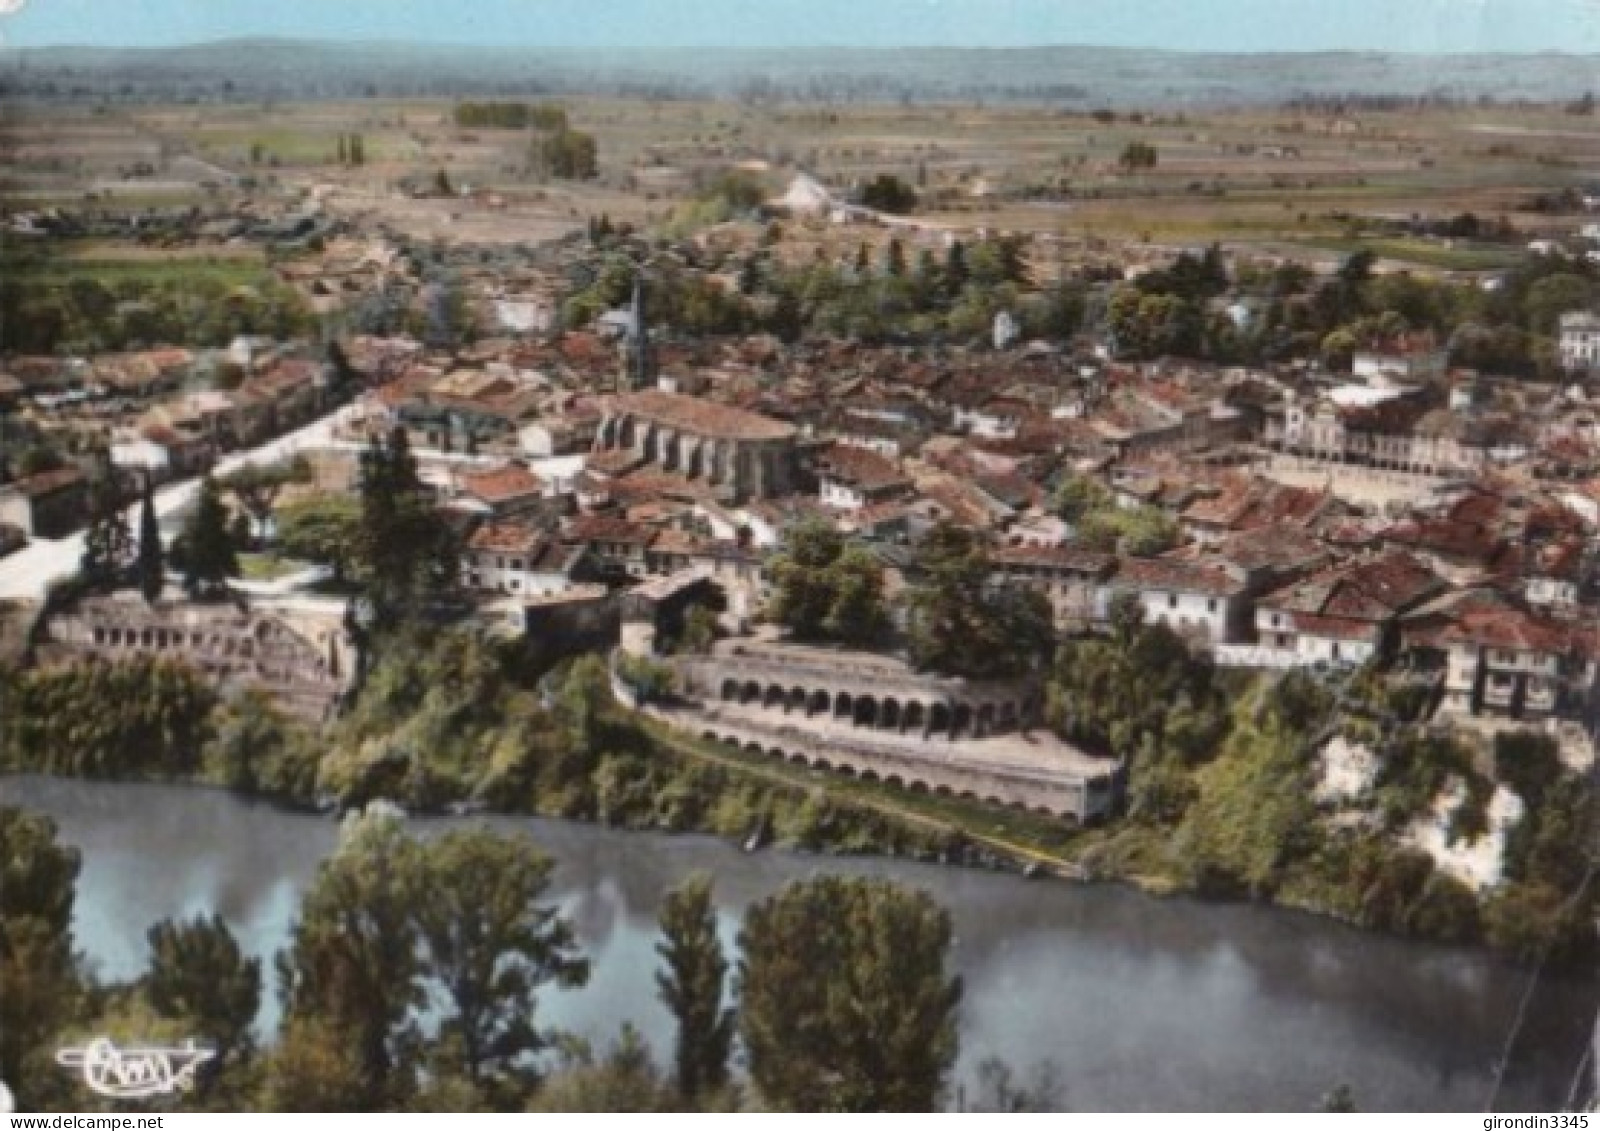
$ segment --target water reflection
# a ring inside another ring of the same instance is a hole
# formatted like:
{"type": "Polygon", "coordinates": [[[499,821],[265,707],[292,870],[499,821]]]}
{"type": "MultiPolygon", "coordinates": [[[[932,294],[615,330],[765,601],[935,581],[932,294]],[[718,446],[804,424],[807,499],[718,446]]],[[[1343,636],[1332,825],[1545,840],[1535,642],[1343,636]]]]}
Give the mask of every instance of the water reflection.
{"type": "MultiPolygon", "coordinates": [[[[1367,935],[1311,916],[1256,907],[1153,899],[1116,887],[1085,888],[883,860],[837,860],[769,853],[749,857],[715,839],[622,833],[551,821],[495,818],[490,825],[527,830],[558,859],[554,895],[572,918],[595,970],[589,986],[542,999],[542,1023],[603,1039],[631,1020],[665,1053],[671,1043],[671,1020],[655,998],[655,915],[663,893],[695,869],[715,872],[722,932],[731,945],[744,907],[793,879],[821,871],[887,875],[926,888],[952,910],[958,931],[956,958],[968,985],[962,1020],[964,1070],[991,1053],[1023,1067],[1045,1057],[1060,1064],[1070,1105],[1085,1109],[1307,1109],[1333,1084],[1349,1083],[1366,1109],[1471,1110],[1480,1106],[1526,974],[1481,954],[1367,935]]],[[[6,801],[51,813],[84,856],[76,922],[77,943],[110,979],[134,976],[145,963],[144,931],[161,917],[219,911],[251,953],[268,957],[285,943],[302,890],[337,839],[336,823],[216,791],[14,778],[0,782],[6,801]]],[[[1592,978],[1544,982],[1506,1082],[1501,1107],[1545,1110],[1560,1105],[1595,1013],[1598,991],[1592,978]]],[[[459,822],[421,821],[413,828],[431,836],[459,822]]],[[[263,1028],[276,1026],[276,997],[263,1010],[263,1028]]]]}

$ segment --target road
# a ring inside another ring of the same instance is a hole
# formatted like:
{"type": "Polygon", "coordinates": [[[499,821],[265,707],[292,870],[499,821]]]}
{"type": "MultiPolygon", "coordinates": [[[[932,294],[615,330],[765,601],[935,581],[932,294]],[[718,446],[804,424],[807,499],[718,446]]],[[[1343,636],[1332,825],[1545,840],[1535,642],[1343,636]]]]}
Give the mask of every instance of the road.
{"type": "MultiPolygon", "coordinates": [[[[84,551],[85,534],[81,532],[59,540],[36,539],[23,549],[0,559],[0,600],[42,600],[49,585],[76,573],[84,551]]],[[[330,439],[335,424],[351,415],[356,407],[349,404],[293,432],[287,433],[255,448],[229,454],[217,463],[211,473],[221,476],[251,464],[270,464],[280,462],[307,448],[316,447],[330,439]]],[[[155,506],[159,520],[169,520],[193,504],[198,494],[199,478],[172,482],[156,490],[155,506]]],[[[139,503],[127,510],[130,531],[137,532],[139,520],[139,503]]]]}

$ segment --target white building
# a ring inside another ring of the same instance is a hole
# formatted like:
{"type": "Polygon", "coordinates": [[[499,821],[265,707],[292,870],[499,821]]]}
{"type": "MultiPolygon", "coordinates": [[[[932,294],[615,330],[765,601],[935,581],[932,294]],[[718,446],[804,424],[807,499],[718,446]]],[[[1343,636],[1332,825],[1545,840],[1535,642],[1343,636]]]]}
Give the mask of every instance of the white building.
{"type": "Polygon", "coordinates": [[[1559,355],[1563,368],[1573,371],[1600,368],[1600,314],[1588,311],[1573,311],[1562,315],[1560,321],[1559,355]]]}

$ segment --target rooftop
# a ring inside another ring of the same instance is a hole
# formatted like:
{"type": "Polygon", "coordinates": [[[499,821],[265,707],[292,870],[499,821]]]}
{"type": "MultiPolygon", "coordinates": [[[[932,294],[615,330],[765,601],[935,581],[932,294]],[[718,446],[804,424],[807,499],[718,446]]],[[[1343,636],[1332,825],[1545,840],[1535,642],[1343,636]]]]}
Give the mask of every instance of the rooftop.
{"type": "Polygon", "coordinates": [[[618,397],[615,403],[616,412],[629,414],[692,434],[723,439],[751,441],[788,439],[795,435],[795,427],[755,413],[702,399],[656,390],[647,390],[618,397]]]}

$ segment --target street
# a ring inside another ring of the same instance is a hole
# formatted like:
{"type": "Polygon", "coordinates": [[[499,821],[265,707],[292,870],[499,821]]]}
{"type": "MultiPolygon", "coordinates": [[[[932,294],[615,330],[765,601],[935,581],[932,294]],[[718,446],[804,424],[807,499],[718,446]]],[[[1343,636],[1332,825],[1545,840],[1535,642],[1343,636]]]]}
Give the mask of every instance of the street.
{"type": "MultiPolygon", "coordinates": [[[[0,559],[0,600],[42,599],[50,584],[76,573],[86,544],[82,531],[60,540],[33,540],[24,549],[0,559]]],[[[355,405],[347,405],[307,425],[251,449],[228,454],[215,465],[211,473],[220,477],[251,464],[270,464],[286,460],[301,450],[317,446],[331,437],[333,425],[355,412],[355,405]]],[[[157,514],[163,525],[195,502],[200,480],[195,478],[170,483],[158,489],[154,497],[157,514]]],[[[126,511],[130,530],[137,534],[140,504],[136,503],[126,511]]]]}

